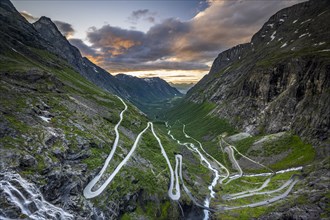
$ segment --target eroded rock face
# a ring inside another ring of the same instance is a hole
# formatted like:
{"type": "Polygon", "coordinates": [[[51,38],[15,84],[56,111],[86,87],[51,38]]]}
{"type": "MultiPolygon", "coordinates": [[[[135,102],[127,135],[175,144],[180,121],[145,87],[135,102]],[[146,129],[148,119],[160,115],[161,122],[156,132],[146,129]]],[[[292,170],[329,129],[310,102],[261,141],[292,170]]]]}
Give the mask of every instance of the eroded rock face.
{"type": "Polygon", "coordinates": [[[250,43],[237,46],[222,53],[216,58],[209,73],[194,87],[187,93],[188,100],[196,102],[210,101],[216,103],[218,107],[212,112],[220,117],[229,119],[233,125],[250,133],[255,134],[262,132],[273,133],[290,130],[317,143],[325,143],[329,136],[330,108],[329,90],[330,86],[330,69],[329,52],[330,44],[328,36],[329,32],[329,5],[327,1],[311,1],[296,5],[280,11],[270,18],[261,29],[253,37],[250,43]]]}

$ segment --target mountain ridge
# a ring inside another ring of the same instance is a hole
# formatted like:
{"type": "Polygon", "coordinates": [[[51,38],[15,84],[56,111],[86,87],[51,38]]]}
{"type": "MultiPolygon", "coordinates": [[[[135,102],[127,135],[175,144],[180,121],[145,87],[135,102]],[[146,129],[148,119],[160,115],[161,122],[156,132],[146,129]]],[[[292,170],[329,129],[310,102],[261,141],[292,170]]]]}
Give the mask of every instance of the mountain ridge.
{"type": "MultiPolygon", "coordinates": [[[[150,101],[154,100],[155,102],[164,101],[165,99],[175,97],[175,93],[181,95],[180,92],[176,91],[165,81],[161,81],[163,85],[166,83],[166,86],[154,86],[149,88],[151,93],[144,93],[143,96],[139,95],[138,90],[129,85],[130,81],[125,81],[119,80],[108,72],[107,71],[91,62],[88,58],[82,56],[78,48],[72,45],[62,34],[50,18],[43,16],[39,18],[39,20],[31,24],[22,16],[20,14],[9,1],[3,1],[2,6],[7,8],[8,12],[3,13],[11,13],[11,17],[16,18],[7,22],[10,24],[12,22],[15,26],[17,33],[23,33],[16,36],[16,40],[26,35],[25,39],[31,39],[31,47],[39,47],[40,49],[44,48],[51,53],[55,54],[68,62],[74,70],[78,72],[87,79],[95,84],[108,91],[131,101],[138,105],[140,108],[145,109],[146,101],[150,101]],[[153,94],[163,94],[156,98],[153,94]],[[130,87],[129,91],[125,90],[125,88],[130,87]],[[168,88],[162,91],[161,88],[168,88]],[[24,28],[22,32],[20,26],[24,28]]],[[[12,43],[8,42],[10,38],[2,38],[2,48],[8,48],[12,43]]],[[[24,48],[24,45],[19,45],[24,53],[28,55],[32,54],[24,48]]],[[[139,81],[144,84],[144,80],[138,78],[134,81],[139,81]]],[[[15,42],[11,49],[18,46],[15,42]]],[[[9,24],[5,24],[4,29],[9,24]]],[[[8,29],[8,34],[12,31],[8,29]]],[[[4,17],[4,21],[8,18],[4,17]]]]}
{"type": "Polygon", "coordinates": [[[281,10],[271,17],[252,38],[250,43],[239,45],[220,53],[213,63],[210,72],[188,92],[186,100],[199,103],[205,101],[210,101],[216,103],[218,107],[212,113],[220,117],[229,119],[236,127],[255,134],[263,132],[272,133],[291,130],[315,143],[326,143],[330,134],[328,126],[330,122],[329,116],[329,101],[328,96],[330,80],[329,75],[329,53],[326,49],[330,48],[328,37],[329,31],[327,27],[329,15],[329,4],[325,1],[309,1],[281,10]]]}
{"type": "MultiPolygon", "coordinates": [[[[161,101],[175,97],[177,95],[181,95],[179,91],[172,87],[164,80],[160,80],[154,81],[154,86],[149,86],[145,82],[145,80],[138,77],[134,78],[134,83],[132,80],[122,80],[122,77],[118,76],[114,76],[105,70],[96,65],[90,61],[86,57],[82,57],[78,49],[72,45],[70,43],[60,32],[50,18],[42,16],[38,21],[32,24],[46,41],[52,42],[53,47],[48,50],[54,52],[64,58],[79,72],[85,77],[97,85],[105,89],[131,101],[143,110],[146,109],[143,103],[150,102],[161,101]],[[141,93],[141,86],[136,87],[137,84],[146,85],[150,91],[141,93]],[[52,48],[57,48],[55,52],[52,48]],[[157,86],[157,82],[161,84],[157,86]]],[[[133,78],[125,78],[129,79],[133,78]]]]}

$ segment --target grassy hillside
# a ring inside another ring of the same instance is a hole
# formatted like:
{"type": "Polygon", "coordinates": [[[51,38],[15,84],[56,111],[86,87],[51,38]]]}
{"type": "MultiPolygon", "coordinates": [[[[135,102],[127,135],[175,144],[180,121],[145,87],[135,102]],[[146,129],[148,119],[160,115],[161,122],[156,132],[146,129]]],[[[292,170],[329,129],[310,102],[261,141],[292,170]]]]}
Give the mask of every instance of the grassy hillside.
{"type": "MultiPolygon", "coordinates": [[[[11,50],[1,51],[0,60],[0,111],[0,131],[1,168],[16,170],[25,178],[37,184],[47,200],[63,208],[69,200],[77,215],[88,216],[93,214],[82,195],[82,190],[90,178],[94,177],[104,162],[111,149],[112,144],[115,137],[114,128],[119,119],[119,113],[125,108],[120,100],[114,96],[92,84],[68,66],[66,62],[47,52],[32,48],[27,48],[29,53],[11,50]],[[62,190],[71,184],[75,184],[73,188],[68,188],[70,194],[62,190]],[[51,188],[52,194],[48,193],[51,188]]],[[[149,130],[141,141],[137,150],[129,162],[101,196],[91,200],[92,207],[99,209],[108,216],[112,215],[111,210],[119,216],[126,212],[125,218],[141,216],[155,218],[156,213],[149,210],[159,210],[158,218],[166,219],[170,216],[178,216],[177,205],[169,203],[167,195],[168,174],[165,161],[155,140],[149,130]],[[137,200],[143,198],[143,203],[137,200]],[[109,209],[108,204],[114,204],[109,209]],[[161,178],[154,178],[157,174],[161,178]]],[[[107,170],[109,174],[130,150],[137,134],[143,130],[147,124],[148,120],[145,115],[132,105],[127,103],[129,107],[124,115],[124,119],[120,128],[120,143],[114,158],[107,170]]],[[[173,152],[178,150],[165,135],[158,131],[172,163],[174,164],[173,152]]]]}
{"type": "MultiPolygon", "coordinates": [[[[68,200],[75,209],[74,213],[83,216],[91,215],[90,207],[86,205],[87,200],[82,196],[82,190],[89,180],[96,175],[110,151],[115,137],[114,128],[119,119],[119,113],[125,108],[118,98],[92,84],[68,66],[66,62],[52,54],[39,49],[27,48],[29,56],[22,52],[11,50],[4,51],[0,58],[1,74],[0,88],[1,92],[0,119],[1,137],[2,166],[16,171],[29,181],[33,181],[41,190],[47,200],[61,207],[65,207],[68,200]],[[68,192],[62,189],[70,190],[67,198],[68,192]]],[[[99,197],[89,200],[93,207],[103,212],[107,216],[114,216],[125,219],[147,218],[152,219],[177,219],[181,215],[179,206],[170,200],[167,194],[169,179],[169,170],[155,138],[149,130],[143,137],[133,156],[103,193],[99,197]]],[[[183,171],[185,176],[185,184],[197,199],[202,202],[209,193],[208,186],[212,179],[212,173],[200,163],[197,156],[169,138],[163,122],[159,122],[160,113],[155,123],[156,131],[164,146],[174,169],[175,164],[174,155],[180,152],[184,157],[183,171]]],[[[124,115],[124,119],[119,129],[120,133],[120,142],[116,153],[106,172],[108,176],[127,154],[131,147],[138,133],[144,129],[149,119],[135,107],[127,102],[129,107],[124,115]]],[[[219,131],[232,133],[236,131],[225,121],[207,116],[205,121],[205,115],[214,107],[210,105],[201,106],[181,103],[177,108],[186,110],[193,109],[191,116],[200,116],[200,120],[193,123],[186,128],[199,138],[206,136],[215,137],[219,131]],[[202,125],[205,130],[190,130],[198,125],[202,125]]],[[[189,213],[193,202],[182,192],[181,204],[186,207],[185,212],[189,213]]],[[[187,115],[180,115],[181,121],[187,123],[191,118],[187,115]]],[[[174,106],[179,100],[166,103],[170,106],[174,106]]],[[[178,121],[178,130],[182,128],[178,121]]]]}
{"type": "MultiPolygon", "coordinates": [[[[199,104],[182,101],[163,114],[163,120],[168,122],[171,127],[171,134],[182,142],[192,142],[197,145],[197,142],[185,136],[182,130],[185,123],[185,130],[188,135],[200,141],[207,152],[227,167],[231,173],[237,173],[237,170],[232,166],[227,154],[223,151],[224,144],[220,145],[221,138],[225,136],[225,140],[233,145],[243,154],[263,164],[276,171],[301,166],[309,166],[313,163],[315,156],[315,151],[311,144],[305,143],[297,136],[289,132],[270,135],[264,134],[239,139],[231,142],[229,136],[239,133],[236,129],[225,120],[216,117],[212,115],[212,110],[216,107],[211,103],[205,103],[199,104]]],[[[230,184],[217,185],[216,190],[217,194],[215,199],[210,203],[214,206],[220,205],[237,206],[270,198],[269,196],[261,196],[249,197],[229,202],[223,200],[221,196],[228,194],[256,188],[260,187],[267,177],[244,177],[234,181],[230,184]]],[[[305,191],[295,194],[290,194],[287,199],[265,206],[254,208],[243,208],[231,211],[218,212],[213,215],[218,219],[247,219],[259,217],[277,209],[277,207],[287,207],[295,203],[302,204],[310,204],[306,199],[305,191]]],[[[235,152],[235,156],[242,168],[244,173],[255,173],[270,172],[263,167],[254,165],[250,162],[245,160],[240,155],[235,152]]],[[[302,171],[293,171],[287,173],[277,174],[272,180],[265,190],[270,190],[278,188],[294,174],[302,174],[302,171]]],[[[294,187],[294,192],[307,183],[305,179],[294,187]]],[[[303,170],[303,175],[309,175],[309,171],[303,170]]],[[[191,160],[191,158],[184,156],[184,159],[191,160]]],[[[168,130],[163,125],[162,130],[168,130]]],[[[199,163],[196,157],[194,162],[199,163]]],[[[188,168],[187,173],[192,172],[188,168]]]]}

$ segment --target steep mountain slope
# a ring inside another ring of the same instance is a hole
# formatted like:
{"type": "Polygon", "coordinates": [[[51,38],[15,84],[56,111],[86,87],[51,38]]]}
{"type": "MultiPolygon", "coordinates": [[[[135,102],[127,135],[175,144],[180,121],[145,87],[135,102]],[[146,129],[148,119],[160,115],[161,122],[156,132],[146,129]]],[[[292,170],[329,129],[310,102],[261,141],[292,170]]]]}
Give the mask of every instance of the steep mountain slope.
{"type": "MultiPolygon", "coordinates": [[[[309,1],[284,9],[273,15],[253,37],[250,43],[239,45],[221,53],[215,60],[209,73],[189,91],[185,99],[170,110],[165,111],[164,117],[172,126],[171,134],[184,140],[191,136],[200,141],[206,151],[221,162],[231,172],[241,166],[241,175],[249,175],[262,164],[278,172],[274,178],[283,178],[277,175],[280,169],[302,166],[302,178],[295,188],[295,192],[283,202],[279,202],[275,205],[252,209],[244,208],[234,212],[226,211],[212,215],[214,218],[225,219],[316,219],[329,218],[330,214],[327,208],[329,201],[330,178],[329,174],[330,158],[329,152],[330,78],[330,44],[329,37],[330,5],[328,1],[309,1]],[[232,164],[233,158],[226,157],[231,151],[225,148],[224,142],[235,147],[238,151],[234,153],[238,163],[232,164]],[[252,165],[251,160],[259,162],[252,165]]],[[[239,199],[245,193],[238,190],[248,188],[244,183],[253,184],[256,179],[250,178],[243,182],[234,180],[235,186],[230,186],[222,184],[220,189],[216,188],[221,194],[234,193],[239,199]]],[[[253,192],[263,188],[262,179],[256,188],[251,187],[246,191],[253,192]]],[[[222,203],[221,199],[215,197],[213,204],[222,203]]],[[[247,203],[243,200],[239,200],[239,205],[247,203]]],[[[250,201],[256,201],[252,196],[250,201]]]]}
{"type": "MultiPolygon", "coordinates": [[[[96,176],[111,150],[115,141],[116,133],[114,129],[120,118],[120,113],[125,107],[118,98],[85,79],[72,63],[68,62],[56,53],[50,53],[51,47],[32,25],[25,21],[9,1],[0,1],[0,10],[0,136],[0,219],[117,219],[124,215],[132,215],[138,218],[180,218],[179,208],[176,203],[170,203],[168,196],[168,174],[162,171],[167,168],[166,161],[161,155],[157,141],[149,130],[144,134],[135,151],[120,173],[101,195],[94,199],[86,199],[83,195],[83,190],[89,181],[96,176]]],[[[117,149],[110,164],[105,173],[105,177],[109,176],[130,150],[139,133],[146,128],[148,120],[143,113],[127,102],[128,108],[118,129],[120,136],[117,149]]],[[[178,148],[156,127],[155,131],[161,140],[172,164],[175,159],[172,155],[178,148]]],[[[190,203],[182,202],[191,208],[190,203]]],[[[92,68],[91,64],[85,64],[92,68]]]]}
{"type": "Polygon", "coordinates": [[[312,0],[284,9],[273,15],[253,37],[250,43],[239,45],[221,53],[215,60],[209,73],[187,93],[187,100],[197,103],[209,101],[217,104],[212,113],[228,120],[238,128],[250,133],[255,134],[264,132],[269,133],[292,130],[296,133],[317,143],[328,143],[330,119],[330,101],[329,97],[330,87],[330,43],[329,39],[330,5],[328,1],[316,1],[312,0]]]}
{"type": "MultiPolygon", "coordinates": [[[[155,101],[162,101],[166,99],[175,97],[175,94],[181,94],[177,91],[164,81],[158,80],[154,81],[154,86],[148,87],[149,93],[139,93],[140,88],[135,88],[134,86],[139,84],[143,85],[146,81],[139,78],[135,78],[134,82],[122,80],[121,78],[115,77],[103,69],[89,61],[87,58],[82,57],[78,49],[70,44],[68,40],[63,36],[52,21],[46,17],[41,17],[38,21],[33,24],[33,27],[27,23],[25,19],[19,16],[16,11],[12,11],[10,16],[15,19],[10,20],[6,17],[10,14],[4,14],[5,16],[3,20],[3,31],[10,34],[13,30],[5,31],[9,24],[11,28],[16,29],[15,38],[21,42],[20,38],[29,39],[30,46],[38,45],[52,53],[54,53],[69,63],[73,69],[80,73],[83,76],[95,84],[108,91],[130,100],[139,105],[143,110],[146,102],[155,101]],[[155,85],[158,81],[160,85],[155,85]]],[[[8,41],[4,34],[2,43],[8,41]]],[[[3,45],[5,47],[13,43],[12,40],[9,44],[3,45]]]]}
{"type": "Polygon", "coordinates": [[[86,58],[82,57],[78,49],[70,44],[68,40],[63,36],[57,28],[55,24],[48,17],[42,17],[32,25],[37,30],[40,37],[44,39],[47,43],[45,46],[48,51],[57,55],[65,60],[78,72],[83,76],[95,84],[113,93],[124,96],[127,96],[127,91],[123,90],[115,78],[110,74],[101,68],[91,62],[86,58]]]}

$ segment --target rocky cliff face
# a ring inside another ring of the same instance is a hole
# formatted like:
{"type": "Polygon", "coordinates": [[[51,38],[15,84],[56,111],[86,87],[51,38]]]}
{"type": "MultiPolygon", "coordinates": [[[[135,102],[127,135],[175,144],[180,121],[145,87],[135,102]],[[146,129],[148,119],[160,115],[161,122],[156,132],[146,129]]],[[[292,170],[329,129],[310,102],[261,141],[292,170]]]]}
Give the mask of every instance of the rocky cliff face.
{"type": "Polygon", "coordinates": [[[298,134],[312,140],[316,143],[326,143],[329,137],[330,111],[330,101],[329,97],[330,85],[330,43],[329,38],[330,4],[326,1],[309,1],[284,9],[273,15],[253,37],[250,43],[239,45],[221,53],[215,60],[209,73],[194,87],[188,92],[187,99],[194,102],[202,102],[209,101],[218,104],[213,113],[223,118],[229,119],[231,123],[238,128],[254,134],[263,132],[270,133],[292,130],[298,134]]]}

